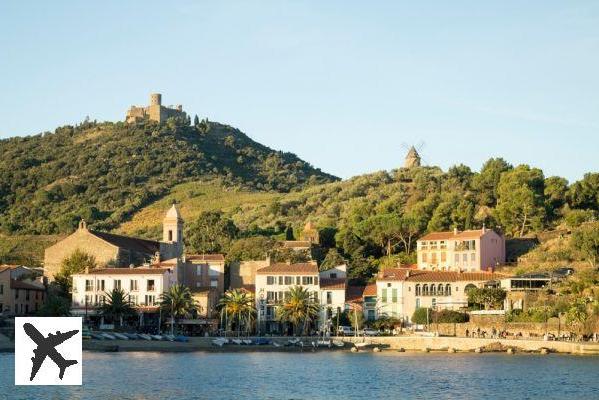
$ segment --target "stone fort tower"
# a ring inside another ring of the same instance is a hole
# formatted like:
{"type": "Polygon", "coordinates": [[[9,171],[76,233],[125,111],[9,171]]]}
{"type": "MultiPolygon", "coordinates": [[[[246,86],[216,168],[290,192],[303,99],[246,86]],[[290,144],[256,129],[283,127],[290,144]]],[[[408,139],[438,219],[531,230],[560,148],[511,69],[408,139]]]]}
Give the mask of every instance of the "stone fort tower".
{"type": "Polygon", "coordinates": [[[404,168],[408,168],[417,167],[421,166],[421,160],[420,156],[416,150],[414,146],[411,146],[405,158],[404,164],[404,168]]]}
{"type": "Polygon", "coordinates": [[[177,117],[186,118],[186,114],[182,109],[182,105],[178,105],[174,108],[170,107],[166,107],[162,105],[162,97],[160,93],[152,93],[150,96],[150,102],[149,106],[145,107],[131,106],[126,115],[126,123],[134,123],[143,120],[149,120],[159,122],[163,122],[172,117],[177,117]]]}

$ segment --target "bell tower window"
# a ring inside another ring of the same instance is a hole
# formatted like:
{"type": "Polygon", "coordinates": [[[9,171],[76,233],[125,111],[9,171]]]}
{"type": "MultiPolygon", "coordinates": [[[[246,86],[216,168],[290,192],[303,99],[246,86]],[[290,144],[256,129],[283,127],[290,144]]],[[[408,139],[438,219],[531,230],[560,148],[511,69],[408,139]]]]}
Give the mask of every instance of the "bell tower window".
{"type": "Polygon", "coordinates": [[[173,232],[174,231],[170,230],[168,232],[168,241],[171,242],[173,241],[173,232]]]}

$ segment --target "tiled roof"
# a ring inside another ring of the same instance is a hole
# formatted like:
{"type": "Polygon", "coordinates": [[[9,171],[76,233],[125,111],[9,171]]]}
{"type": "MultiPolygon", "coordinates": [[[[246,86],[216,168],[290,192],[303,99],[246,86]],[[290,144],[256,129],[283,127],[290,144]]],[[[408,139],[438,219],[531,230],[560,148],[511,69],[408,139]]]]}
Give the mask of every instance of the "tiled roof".
{"type": "Polygon", "coordinates": [[[459,231],[456,233],[453,231],[436,232],[432,232],[418,239],[418,241],[425,240],[436,240],[459,239],[474,239],[479,238],[483,235],[490,230],[486,230],[484,233],[482,229],[478,229],[476,230],[471,230],[459,231]]]}
{"type": "Polygon", "coordinates": [[[445,282],[468,281],[485,281],[503,278],[504,275],[495,273],[485,272],[464,272],[442,271],[433,271],[413,270],[401,268],[388,268],[378,274],[377,279],[382,281],[391,280],[402,280],[416,282],[445,282]]]}
{"type": "Polygon", "coordinates": [[[168,270],[161,268],[102,268],[100,269],[90,270],[88,274],[103,275],[128,275],[143,274],[162,275],[168,270]]]}
{"type": "Polygon", "coordinates": [[[89,232],[93,235],[115,246],[144,254],[153,255],[160,250],[160,243],[155,241],[119,235],[109,233],[89,230],[89,232]]]}
{"type": "Polygon", "coordinates": [[[347,302],[351,302],[362,301],[363,295],[365,288],[365,286],[347,286],[346,291],[346,300],[347,302]]]}
{"type": "Polygon", "coordinates": [[[284,247],[287,248],[307,248],[311,247],[311,242],[307,241],[285,241],[284,243],[284,247]]]}
{"type": "Polygon", "coordinates": [[[215,253],[217,254],[198,254],[186,255],[186,261],[217,261],[224,262],[225,258],[223,254],[215,253]]]}
{"type": "Polygon", "coordinates": [[[317,275],[319,271],[316,264],[308,263],[301,263],[293,264],[280,263],[276,264],[273,264],[257,270],[256,273],[261,275],[270,274],[278,274],[301,275],[317,275]]]}
{"type": "Polygon", "coordinates": [[[333,279],[329,278],[321,278],[320,281],[320,286],[322,289],[337,290],[342,290],[346,288],[346,280],[342,278],[333,279]]]}
{"type": "Polygon", "coordinates": [[[13,289],[27,289],[32,290],[45,291],[45,287],[39,286],[29,283],[17,280],[11,279],[10,284],[10,288],[13,289]]]}
{"type": "Polygon", "coordinates": [[[376,296],[377,292],[377,290],[376,283],[374,282],[367,284],[363,292],[363,296],[376,296]]]}
{"type": "Polygon", "coordinates": [[[251,293],[255,293],[255,285],[251,284],[245,284],[247,285],[242,285],[242,288],[241,286],[240,290],[244,290],[251,293]]]}
{"type": "Polygon", "coordinates": [[[0,266],[0,272],[5,272],[3,271],[14,269],[20,267],[20,265],[15,265],[3,264],[1,265],[0,266]]]}

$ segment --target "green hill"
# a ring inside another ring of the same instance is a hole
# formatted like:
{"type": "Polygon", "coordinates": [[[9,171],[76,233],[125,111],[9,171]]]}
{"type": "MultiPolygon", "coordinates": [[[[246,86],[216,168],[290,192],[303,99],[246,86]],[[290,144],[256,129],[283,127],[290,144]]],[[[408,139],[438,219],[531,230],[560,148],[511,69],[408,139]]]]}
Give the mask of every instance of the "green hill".
{"type": "Polygon", "coordinates": [[[254,141],[235,128],[214,122],[203,121],[196,126],[172,119],[163,124],[149,122],[138,124],[85,122],[76,126],[64,126],[52,132],[26,137],[16,137],[0,141],[0,230],[6,234],[49,234],[72,232],[80,218],[84,218],[97,229],[110,230],[127,220],[145,206],[163,198],[176,186],[186,182],[214,182],[233,191],[283,193],[301,189],[307,186],[338,179],[313,167],[293,154],[275,151],[254,141]]]}

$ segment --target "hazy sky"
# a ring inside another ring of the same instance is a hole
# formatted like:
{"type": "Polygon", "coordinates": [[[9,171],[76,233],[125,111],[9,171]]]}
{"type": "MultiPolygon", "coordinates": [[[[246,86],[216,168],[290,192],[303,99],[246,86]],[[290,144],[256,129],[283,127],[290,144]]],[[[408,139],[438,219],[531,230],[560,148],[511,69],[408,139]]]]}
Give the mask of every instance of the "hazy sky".
{"type": "Polygon", "coordinates": [[[477,170],[487,158],[500,155],[513,164],[526,163],[542,168],[547,175],[560,175],[572,180],[580,179],[585,171],[599,171],[599,1],[441,1],[437,2],[293,1],[94,1],[15,1],[0,2],[0,137],[33,134],[83,120],[87,114],[98,121],[123,119],[129,104],[146,105],[150,92],[162,92],[164,104],[182,103],[188,113],[238,127],[252,138],[275,149],[290,151],[326,171],[342,177],[401,166],[405,152],[401,145],[424,142],[423,157],[427,163],[445,168],[461,162],[477,170]]]}

